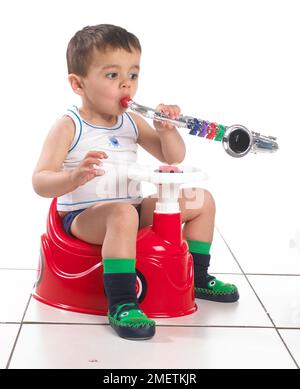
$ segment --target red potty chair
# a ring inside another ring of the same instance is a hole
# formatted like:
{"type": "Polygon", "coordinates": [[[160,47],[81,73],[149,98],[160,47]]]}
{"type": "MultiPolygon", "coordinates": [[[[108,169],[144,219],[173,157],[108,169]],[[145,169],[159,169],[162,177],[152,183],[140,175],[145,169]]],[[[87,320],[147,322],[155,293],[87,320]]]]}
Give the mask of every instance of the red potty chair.
{"type": "MultiPolygon", "coordinates": [[[[194,284],[193,261],[186,241],[182,239],[180,212],[162,213],[154,211],[153,225],[139,230],[137,238],[137,254],[136,261],[137,283],[137,293],[142,310],[150,317],[173,317],[185,315],[195,312],[197,308],[194,298],[194,284]]],[[[38,277],[33,295],[37,300],[55,307],[78,312],[90,314],[106,315],[108,307],[103,284],[103,267],[101,253],[101,246],[89,244],[68,235],[63,229],[61,219],[56,209],[56,198],[51,202],[47,223],[47,232],[41,236],[41,248],[38,273],[38,277]]]]}

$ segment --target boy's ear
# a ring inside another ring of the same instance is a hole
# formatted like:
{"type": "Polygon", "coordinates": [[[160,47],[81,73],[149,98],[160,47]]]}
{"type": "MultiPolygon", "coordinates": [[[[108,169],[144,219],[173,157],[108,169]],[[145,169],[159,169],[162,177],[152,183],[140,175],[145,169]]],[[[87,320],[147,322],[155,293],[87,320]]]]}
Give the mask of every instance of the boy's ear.
{"type": "Polygon", "coordinates": [[[82,95],[83,90],[82,89],[82,82],[81,77],[75,74],[72,73],[68,75],[68,80],[74,93],[81,95],[82,95]]]}

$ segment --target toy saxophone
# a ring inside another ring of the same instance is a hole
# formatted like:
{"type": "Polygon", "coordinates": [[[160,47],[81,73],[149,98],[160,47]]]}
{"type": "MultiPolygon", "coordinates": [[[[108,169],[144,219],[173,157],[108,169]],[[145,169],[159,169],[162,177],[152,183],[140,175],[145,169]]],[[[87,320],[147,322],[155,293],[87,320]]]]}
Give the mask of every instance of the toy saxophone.
{"type": "Polygon", "coordinates": [[[167,115],[148,107],[136,103],[128,96],[121,99],[120,103],[124,108],[128,108],[147,118],[162,122],[166,121],[176,127],[186,128],[190,130],[189,134],[216,141],[222,141],[222,144],[225,150],[230,156],[238,158],[244,156],[250,152],[256,153],[260,152],[271,153],[278,150],[278,145],[276,141],[276,137],[270,136],[264,136],[259,133],[250,131],[245,127],[241,125],[233,125],[228,127],[223,125],[189,116],[180,115],[179,119],[170,119],[167,115]]]}

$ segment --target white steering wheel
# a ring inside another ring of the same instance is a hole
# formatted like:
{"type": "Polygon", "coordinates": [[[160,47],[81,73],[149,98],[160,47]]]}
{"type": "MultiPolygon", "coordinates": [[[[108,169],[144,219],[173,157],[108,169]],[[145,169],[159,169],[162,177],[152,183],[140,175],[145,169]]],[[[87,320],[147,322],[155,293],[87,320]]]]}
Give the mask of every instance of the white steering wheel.
{"type": "Polygon", "coordinates": [[[155,212],[160,213],[176,213],[180,212],[178,200],[180,186],[190,182],[200,182],[207,179],[207,175],[200,169],[195,167],[190,167],[162,166],[156,169],[151,166],[131,165],[128,168],[128,177],[137,181],[144,181],[157,185],[158,200],[156,203],[156,207],[155,212]]]}

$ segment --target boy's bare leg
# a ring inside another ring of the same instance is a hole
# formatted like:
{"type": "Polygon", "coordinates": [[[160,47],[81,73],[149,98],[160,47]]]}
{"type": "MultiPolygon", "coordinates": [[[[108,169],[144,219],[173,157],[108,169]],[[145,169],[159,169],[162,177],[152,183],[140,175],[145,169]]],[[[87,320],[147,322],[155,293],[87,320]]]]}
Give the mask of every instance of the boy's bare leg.
{"type": "Polygon", "coordinates": [[[121,203],[113,203],[96,205],[87,209],[79,214],[74,220],[71,226],[71,233],[79,239],[92,244],[102,245],[102,254],[103,258],[136,258],[136,239],[139,221],[137,210],[132,204],[121,203]]]}
{"type": "Polygon", "coordinates": [[[89,243],[102,245],[103,269],[103,281],[104,287],[108,301],[108,319],[113,329],[122,337],[129,339],[148,339],[154,336],[155,332],[155,322],[147,317],[140,309],[136,293],[136,276],[135,269],[136,247],[136,240],[139,222],[138,212],[134,206],[130,204],[121,202],[93,206],[80,213],[74,220],[71,226],[71,231],[74,236],[89,243]]]}
{"type": "Polygon", "coordinates": [[[185,224],[183,228],[183,236],[187,239],[212,243],[213,238],[215,218],[215,203],[213,197],[207,190],[199,188],[190,188],[182,190],[180,199],[179,200],[180,207],[183,217],[183,221],[185,224]]]}

